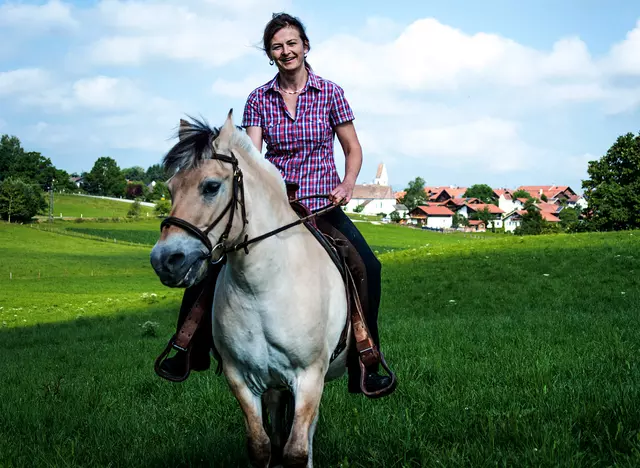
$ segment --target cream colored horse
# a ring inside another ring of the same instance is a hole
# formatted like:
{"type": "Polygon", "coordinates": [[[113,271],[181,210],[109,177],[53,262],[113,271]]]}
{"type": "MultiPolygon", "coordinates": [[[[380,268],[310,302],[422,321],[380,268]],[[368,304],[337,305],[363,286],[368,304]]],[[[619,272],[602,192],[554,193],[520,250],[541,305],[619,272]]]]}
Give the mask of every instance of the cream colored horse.
{"type": "MultiPolygon", "coordinates": [[[[250,245],[247,251],[226,252],[227,260],[218,278],[213,305],[213,338],[223,363],[223,373],[245,416],[250,461],[256,466],[265,467],[281,462],[285,466],[312,466],[312,443],[325,381],[342,376],[346,368],[346,349],[331,363],[330,358],[339,341],[346,320],[347,306],[343,279],[327,253],[305,226],[299,225],[250,245]]],[[[165,166],[174,173],[168,184],[173,198],[171,216],[186,221],[204,233],[213,224],[207,236],[213,246],[211,253],[201,239],[179,226],[166,226],[152,252],[152,264],[164,284],[175,287],[188,287],[204,279],[210,262],[219,260],[225,249],[247,238],[251,239],[299,219],[288,203],[285,184],[278,170],[258,152],[245,132],[233,125],[231,112],[219,131],[198,122],[190,123],[181,120],[180,140],[165,158],[165,166]],[[244,186],[244,194],[234,188],[234,177],[244,186]],[[247,224],[243,223],[242,203],[246,209],[247,224]],[[237,170],[228,158],[237,159],[237,170]]]]}

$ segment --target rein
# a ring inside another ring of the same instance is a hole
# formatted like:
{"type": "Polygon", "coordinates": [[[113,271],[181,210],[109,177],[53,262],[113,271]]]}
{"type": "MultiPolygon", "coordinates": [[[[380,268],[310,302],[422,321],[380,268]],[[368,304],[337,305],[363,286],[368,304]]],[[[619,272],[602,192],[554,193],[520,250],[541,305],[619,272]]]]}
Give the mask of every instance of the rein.
{"type": "MultiPolygon", "coordinates": [[[[235,209],[239,204],[241,208],[243,227],[248,224],[246,213],[243,177],[242,172],[238,165],[238,161],[232,151],[230,156],[214,153],[212,158],[232,164],[234,171],[232,197],[223,211],[204,231],[186,220],[172,216],[165,218],[160,225],[160,232],[167,226],[173,225],[181,228],[198,238],[208,249],[208,253],[205,258],[212,258],[214,250],[221,249],[220,258],[212,263],[218,263],[229,253],[244,250],[248,254],[248,245],[260,241],[303,223],[308,220],[338,207],[331,202],[320,209],[314,211],[309,215],[283,226],[251,239],[246,235],[244,241],[229,247],[225,247],[224,243],[227,239],[231,229],[234,217],[235,209]],[[208,235],[211,231],[222,219],[226,214],[230,210],[228,222],[216,245],[212,245],[208,235]]],[[[296,198],[291,202],[298,202],[302,200],[313,198],[329,198],[330,194],[319,194],[296,198]]]]}

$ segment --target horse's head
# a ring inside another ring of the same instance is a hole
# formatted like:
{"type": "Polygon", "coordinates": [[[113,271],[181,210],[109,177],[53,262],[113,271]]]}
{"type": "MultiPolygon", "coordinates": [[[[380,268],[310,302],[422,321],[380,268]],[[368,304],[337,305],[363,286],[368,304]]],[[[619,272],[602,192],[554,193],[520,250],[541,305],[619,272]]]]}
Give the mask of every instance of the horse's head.
{"type": "Polygon", "coordinates": [[[246,223],[242,177],[232,146],[232,138],[237,130],[233,123],[231,110],[222,128],[218,129],[198,121],[188,122],[181,119],[178,135],[180,140],[164,157],[164,168],[172,175],[167,184],[172,197],[171,215],[161,224],[161,236],[151,252],[151,264],[164,285],[174,287],[190,287],[204,278],[210,261],[218,261],[222,258],[225,242],[240,238],[246,223]]]}

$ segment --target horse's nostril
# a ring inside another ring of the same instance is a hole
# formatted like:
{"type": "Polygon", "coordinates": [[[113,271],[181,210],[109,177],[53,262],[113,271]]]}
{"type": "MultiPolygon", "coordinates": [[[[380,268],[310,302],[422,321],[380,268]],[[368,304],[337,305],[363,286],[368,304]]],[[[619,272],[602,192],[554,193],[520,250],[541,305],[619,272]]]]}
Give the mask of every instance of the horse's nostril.
{"type": "Polygon", "coordinates": [[[167,258],[166,263],[168,269],[172,271],[173,271],[178,268],[183,264],[185,259],[185,255],[183,253],[177,252],[172,254],[167,258]]]}

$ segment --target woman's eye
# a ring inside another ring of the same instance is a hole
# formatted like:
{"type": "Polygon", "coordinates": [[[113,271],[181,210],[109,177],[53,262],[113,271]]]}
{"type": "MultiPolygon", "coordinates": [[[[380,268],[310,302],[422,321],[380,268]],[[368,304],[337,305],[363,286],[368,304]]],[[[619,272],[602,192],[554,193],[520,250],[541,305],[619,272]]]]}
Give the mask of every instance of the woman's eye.
{"type": "Polygon", "coordinates": [[[202,193],[205,195],[215,195],[219,191],[221,184],[218,182],[212,181],[208,181],[203,184],[202,193]]]}

